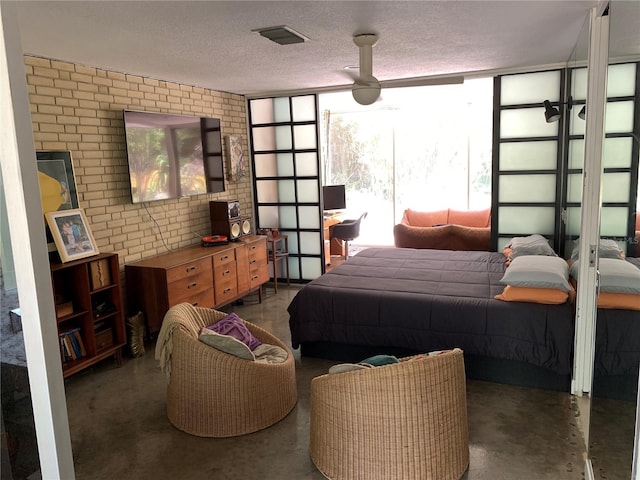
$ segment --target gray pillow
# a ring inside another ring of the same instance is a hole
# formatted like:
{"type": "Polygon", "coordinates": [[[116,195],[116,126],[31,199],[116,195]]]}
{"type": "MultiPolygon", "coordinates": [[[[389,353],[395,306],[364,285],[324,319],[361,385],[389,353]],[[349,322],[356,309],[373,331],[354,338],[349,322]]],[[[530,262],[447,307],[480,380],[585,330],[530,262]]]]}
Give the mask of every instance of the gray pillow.
{"type": "MultiPolygon", "coordinates": [[[[631,263],[622,259],[602,258],[599,260],[600,282],[600,290],[604,292],[609,292],[633,294],[640,294],[640,269],[635,266],[631,263]]],[[[570,271],[572,276],[577,279],[579,274],[580,260],[576,260],[572,265],[570,271]]]]}
{"type": "Polygon", "coordinates": [[[255,361],[255,356],[248,346],[239,340],[229,335],[223,335],[211,330],[206,327],[202,327],[199,337],[198,337],[200,341],[223,352],[248,360],[255,361]]]}
{"type": "MultiPolygon", "coordinates": [[[[599,258],[606,258],[619,259],[623,258],[623,251],[615,240],[607,239],[600,238],[599,243],[598,254],[599,258]]],[[[580,239],[577,239],[574,244],[574,248],[571,255],[571,259],[576,261],[579,257],[580,245],[580,239]]]]}
{"type": "Polygon", "coordinates": [[[542,288],[553,288],[568,292],[571,288],[568,282],[569,268],[565,260],[556,256],[526,255],[515,258],[507,268],[501,282],[511,286],[542,288]]]}
{"type": "Polygon", "coordinates": [[[528,255],[558,256],[553,250],[546,239],[541,235],[535,234],[525,237],[513,237],[509,244],[507,246],[511,248],[510,260],[512,260],[518,257],[528,255]]]}

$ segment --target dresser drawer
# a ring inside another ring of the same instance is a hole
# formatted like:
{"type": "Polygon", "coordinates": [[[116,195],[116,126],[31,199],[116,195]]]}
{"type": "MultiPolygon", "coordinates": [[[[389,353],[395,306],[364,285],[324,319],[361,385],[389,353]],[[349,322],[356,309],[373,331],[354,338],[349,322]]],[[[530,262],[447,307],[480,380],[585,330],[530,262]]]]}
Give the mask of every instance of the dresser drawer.
{"type": "Polygon", "coordinates": [[[222,305],[227,303],[234,299],[237,295],[237,285],[235,275],[234,277],[220,282],[215,282],[215,305],[222,305]]]}
{"type": "Polygon", "coordinates": [[[214,270],[215,270],[227,264],[235,261],[235,255],[234,248],[230,250],[226,250],[222,252],[213,255],[213,266],[214,270]]]}
{"type": "Polygon", "coordinates": [[[221,265],[218,265],[214,270],[214,283],[216,286],[225,282],[232,281],[235,283],[236,279],[236,265],[235,261],[221,265]]]}
{"type": "Polygon", "coordinates": [[[182,300],[178,303],[186,302],[196,306],[210,308],[214,307],[214,294],[212,289],[202,291],[182,300]]]}
{"type": "Polygon", "coordinates": [[[250,288],[254,288],[259,286],[264,283],[269,281],[269,271],[268,266],[264,261],[259,263],[255,264],[250,267],[250,288]]]}
{"type": "Polygon", "coordinates": [[[170,304],[174,305],[183,301],[189,301],[188,299],[193,296],[204,290],[211,290],[213,286],[213,281],[211,269],[207,271],[200,271],[200,273],[168,283],[168,295],[170,304]]]}
{"type": "Polygon", "coordinates": [[[168,269],[166,270],[167,283],[170,284],[176,281],[200,275],[203,272],[207,272],[211,275],[212,264],[210,258],[206,257],[192,262],[168,269]]]}
{"type": "Polygon", "coordinates": [[[265,242],[254,242],[248,246],[248,255],[250,264],[256,262],[264,261],[266,264],[267,258],[267,250],[265,242]]]}

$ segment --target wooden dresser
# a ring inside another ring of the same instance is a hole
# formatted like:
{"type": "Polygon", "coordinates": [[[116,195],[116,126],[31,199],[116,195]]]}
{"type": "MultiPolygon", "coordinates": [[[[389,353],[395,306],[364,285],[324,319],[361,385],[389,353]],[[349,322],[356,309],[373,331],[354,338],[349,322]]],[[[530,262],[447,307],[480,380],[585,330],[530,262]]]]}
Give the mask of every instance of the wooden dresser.
{"type": "Polygon", "coordinates": [[[250,235],[241,237],[239,241],[220,246],[209,247],[193,246],[148,258],[125,266],[127,300],[129,315],[142,310],[146,318],[148,334],[153,335],[159,331],[164,317],[169,308],[179,303],[187,302],[200,306],[215,308],[229,303],[257,290],[261,298],[261,285],[269,280],[269,272],[267,262],[267,245],[265,236],[250,235]]]}

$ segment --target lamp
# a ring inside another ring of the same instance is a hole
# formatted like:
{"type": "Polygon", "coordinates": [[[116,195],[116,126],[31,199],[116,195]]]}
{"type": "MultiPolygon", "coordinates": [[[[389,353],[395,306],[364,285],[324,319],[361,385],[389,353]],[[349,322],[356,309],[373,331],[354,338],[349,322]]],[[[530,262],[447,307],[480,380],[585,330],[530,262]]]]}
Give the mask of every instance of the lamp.
{"type": "Polygon", "coordinates": [[[544,100],[543,104],[545,108],[545,118],[547,123],[552,123],[559,120],[561,116],[559,110],[555,107],[552,106],[549,100],[544,100]]]}
{"type": "MultiPolygon", "coordinates": [[[[559,109],[553,106],[549,100],[544,100],[543,104],[545,109],[545,118],[547,123],[551,123],[555,122],[559,120],[561,116],[559,109]]],[[[573,103],[572,97],[569,97],[568,102],[559,102],[559,106],[560,105],[566,104],[569,111],[572,109],[573,103]]],[[[578,114],[578,117],[583,120],[586,118],[586,105],[584,105],[578,114]]]]}
{"type": "Polygon", "coordinates": [[[586,118],[586,105],[584,105],[580,111],[579,110],[578,116],[580,119],[585,120],[586,118]]]}

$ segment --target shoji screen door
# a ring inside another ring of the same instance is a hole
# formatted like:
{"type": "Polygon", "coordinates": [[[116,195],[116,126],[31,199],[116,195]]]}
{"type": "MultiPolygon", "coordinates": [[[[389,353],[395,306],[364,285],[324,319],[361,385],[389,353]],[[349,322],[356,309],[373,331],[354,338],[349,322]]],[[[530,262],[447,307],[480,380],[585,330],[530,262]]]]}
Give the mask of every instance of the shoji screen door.
{"type": "Polygon", "coordinates": [[[320,202],[319,134],[317,118],[317,95],[300,96],[257,99],[249,100],[249,118],[254,187],[254,199],[256,214],[256,228],[277,228],[282,233],[288,235],[290,276],[292,280],[313,280],[324,272],[323,251],[323,214],[320,202]]]}

